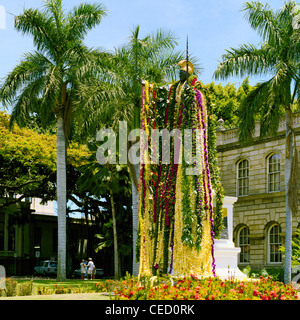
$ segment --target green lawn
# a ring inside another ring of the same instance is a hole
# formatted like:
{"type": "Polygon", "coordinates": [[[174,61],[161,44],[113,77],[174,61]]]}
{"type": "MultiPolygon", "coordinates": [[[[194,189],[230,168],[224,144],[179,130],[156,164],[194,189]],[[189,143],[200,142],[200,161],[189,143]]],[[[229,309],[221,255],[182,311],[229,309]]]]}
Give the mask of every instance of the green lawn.
{"type": "Polygon", "coordinates": [[[0,292],[0,299],[25,299],[31,296],[39,297],[39,299],[57,299],[55,298],[64,299],[74,296],[75,299],[82,297],[82,299],[88,299],[88,297],[95,299],[109,299],[108,295],[104,296],[100,293],[107,291],[104,284],[105,280],[100,279],[92,280],[71,279],[63,282],[58,282],[55,278],[51,279],[10,278],[6,282],[6,290],[0,292]],[[30,283],[32,284],[32,288],[30,287],[30,283]]]}
{"type": "Polygon", "coordinates": [[[31,281],[33,282],[33,287],[36,288],[41,287],[45,287],[51,289],[55,288],[55,286],[62,286],[65,288],[85,287],[91,289],[92,291],[95,287],[95,284],[104,280],[99,279],[93,280],[69,279],[63,282],[58,282],[55,278],[51,279],[35,279],[31,280],[30,278],[26,278],[22,279],[12,279],[18,282],[16,283],[23,283],[31,281]]]}
{"type": "Polygon", "coordinates": [[[103,295],[99,293],[80,293],[78,294],[58,294],[42,295],[22,296],[4,297],[0,297],[0,301],[3,300],[110,300],[110,297],[107,295],[103,295]]]}

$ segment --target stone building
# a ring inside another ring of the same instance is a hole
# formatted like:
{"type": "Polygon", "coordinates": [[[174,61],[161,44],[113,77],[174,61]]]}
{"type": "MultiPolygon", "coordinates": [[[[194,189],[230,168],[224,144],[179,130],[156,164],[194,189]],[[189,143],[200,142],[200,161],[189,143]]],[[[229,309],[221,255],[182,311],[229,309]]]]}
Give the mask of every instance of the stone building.
{"type": "MultiPolygon", "coordinates": [[[[283,255],[278,248],[285,243],[285,176],[284,172],[285,158],[285,122],[283,118],[276,137],[259,138],[259,125],[256,126],[253,143],[243,147],[238,141],[237,129],[225,130],[221,125],[217,133],[217,140],[218,160],[221,172],[221,180],[226,196],[238,197],[233,210],[233,239],[236,246],[242,248],[237,261],[240,268],[250,265],[252,269],[283,267],[284,261],[283,255]]],[[[294,124],[296,135],[297,150],[300,151],[300,114],[296,113],[294,119],[294,124]]],[[[300,214],[293,217],[293,235],[300,226],[300,214]]]]}

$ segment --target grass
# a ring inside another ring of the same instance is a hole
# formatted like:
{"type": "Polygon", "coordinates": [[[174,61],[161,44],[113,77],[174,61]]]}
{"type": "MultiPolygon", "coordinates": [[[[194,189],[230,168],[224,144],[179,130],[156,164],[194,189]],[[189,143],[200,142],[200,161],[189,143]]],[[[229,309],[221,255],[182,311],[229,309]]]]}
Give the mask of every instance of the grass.
{"type": "MultiPolygon", "coordinates": [[[[75,298],[80,296],[85,300],[85,296],[89,296],[94,295],[93,297],[99,299],[101,291],[107,291],[104,284],[105,280],[98,279],[94,280],[90,280],[72,279],[65,281],[59,282],[55,279],[42,279],[20,278],[6,278],[6,290],[0,291],[0,299],[4,298],[17,299],[27,299],[31,296],[35,296],[41,299],[47,299],[46,296],[51,299],[55,299],[55,297],[66,296],[59,299],[66,299],[71,296],[74,295],[75,298]]],[[[107,296],[102,299],[110,299],[107,296]]]]}
{"type": "Polygon", "coordinates": [[[72,288],[78,288],[83,287],[87,289],[94,290],[95,286],[95,283],[102,281],[103,280],[89,280],[73,279],[67,280],[63,282],[58,282],[55,278],[51,279],[35,279],[26,278],[22,279],[12,279],[15,280],[19,284],[25,283],[29,281],[32,281],[33,285],[33,289],[34,291],[40,287],[44,287],[48,289],[53,289],[57,286],[67,288],[65,289],[72,288]]]}
{"type": "Polygon", "coordinates": [[[59,294],[41,295],[21,296],[5,297],[1,297],[0,300],[52,300],[110,300],[109,296],[102,295],[98,293],[84,293],[80,294],[59,294]]]}

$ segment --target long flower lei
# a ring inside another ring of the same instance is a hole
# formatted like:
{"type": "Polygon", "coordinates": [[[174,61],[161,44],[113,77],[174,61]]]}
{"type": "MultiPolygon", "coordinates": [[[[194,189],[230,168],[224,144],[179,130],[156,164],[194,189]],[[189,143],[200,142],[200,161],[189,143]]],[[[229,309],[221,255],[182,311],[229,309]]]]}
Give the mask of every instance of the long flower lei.
{"type": "MultiPolygon", "coordinates": [[[[140,275],[155,275],[157,268],[164,273],[173,272],[180,274],[215,274],[214,245],[214,238],[218,236],[222,228],[222,202],[223,196],[219,178],[219,172],[216,164],[215,133],[211,132],[209,120],[203,98],[203,85],[194,77],[190,77],[187,87],[178,82],[171,86],[168,93],[164,87],[145,85],[142,92],[141,115],[141,128],[146,131],[149,140],[147,147],[151,147],[150,135],[151,129],[161,129],[166,128],[171,132],[173,128],[184,129],[192,129],[192,156],[196,157],[196,129],[201,129],[203,133],[201,140],[201,161],[202,170],[201,174],[193,176],[184,174],[188,163],[176,164],[174,160],[178,155],[174,151],[180,142],[177,138],[171,140],[170,157],[170,164],[163,164],[161,153],[159,165],[151,164],[149,155],[157,150],[146,149],[145,141],[141,143],[141,156],[143,160],[141,165],[139,183],[139,234],[137,246],[140,264],[140,275]],[[213,211],[213,189],[215,190],[216,207],[213,211]]],[[[180,147],[180,157],[183,151],[180,147]]]]}

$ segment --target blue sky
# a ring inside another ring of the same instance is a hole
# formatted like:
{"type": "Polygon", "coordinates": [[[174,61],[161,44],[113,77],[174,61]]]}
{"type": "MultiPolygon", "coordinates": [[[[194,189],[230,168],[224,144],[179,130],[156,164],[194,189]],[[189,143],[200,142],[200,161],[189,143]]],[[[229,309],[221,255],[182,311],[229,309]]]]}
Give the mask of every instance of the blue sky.
{"type": "MultiPolygon", "coordinates": [[[[99,0],[107,8],[107,15],[99,26],[91,31],[86,38],[85,43],[91,47],[102,47],[108,50],[112,50],[126,42],[133,27],[139,24],[141,28],[141,36],[154,32],[159,28],[172,31],[178,38],[179,44],[178,49],[185,49],[187,34],[189,39],[190,53],[197,58],[204,71],[198,78],[205,83],[211,82],[213,73],[226,49],[238,47],[240,44],[247,43],[259,44],[260,39],[256,32],[252,30],[248,23],[244,18],[244,14],[241,10],[245,2],[244,0],[143,0],[99,0]]],[[[24,8],[40,8],[44,2],[40,0],[0,0],[0,37],[1,42],[0,61],[0,79],[4,78],[21,59],[23,54],[34,49],[31,38],[23,36],[14,30],[13,15],[21,14],[24,8]],[[5,8],[5,29],[1,29],[3,25],[3,16],[1,9],[5,8]]],[[[64,7],[66,11],[83,2],[95,3],[95,0],[88,1],[82,0],[64,0],[64,7]]],[[[277,10],[284,5],[284,0],[271,0],[267,1],[261,0],[262,3],[269,3],[273,9],[277,10]]],[[[244,79],[236,78],[230,78],[222,83],[224,84],[228,82],[239,84],[244,79]]],[[[251,85],[263,79],[257,78],[250,78],[251,85]]]]}

